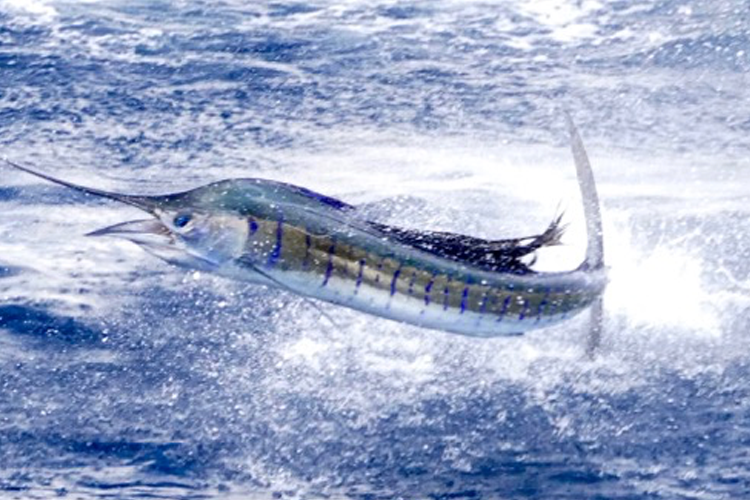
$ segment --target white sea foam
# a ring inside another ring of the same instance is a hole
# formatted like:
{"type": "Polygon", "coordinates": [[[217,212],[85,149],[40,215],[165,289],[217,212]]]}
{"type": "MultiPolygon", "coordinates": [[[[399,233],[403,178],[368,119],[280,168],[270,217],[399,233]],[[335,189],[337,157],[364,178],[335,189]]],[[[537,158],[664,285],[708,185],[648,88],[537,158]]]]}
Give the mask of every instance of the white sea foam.
{"type": "Polygon", "coordinates": [[[611,282],[607,292],[608,309],[614,314],[621,314],[625,316],[630,327],[636,329],[644,327],[676,327],[698,335],[719,336],[721,327],[714,297],[709,291],[704,279],[701,257],[678,245],[663,244],[652,250],[645,250],[634,247],[627,230],[610,231],[608,256],[611,282]]]}
{"type": "Polygon", "coordinates": [[[17,15],[24,16],[31,20],[42,23],[49,22],[58,16],[58,10],[53,6],[54,2],[47,0],[0,0],[0,9],[17,15]]]}

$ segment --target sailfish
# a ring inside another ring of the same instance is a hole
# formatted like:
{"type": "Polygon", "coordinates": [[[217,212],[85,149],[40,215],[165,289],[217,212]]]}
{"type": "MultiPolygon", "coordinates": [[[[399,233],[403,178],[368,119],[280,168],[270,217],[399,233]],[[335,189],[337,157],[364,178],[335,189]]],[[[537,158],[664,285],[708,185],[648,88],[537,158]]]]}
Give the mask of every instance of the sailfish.
{"type": "Polygon", "coordinates": [[[558,244],[564,229],[558,216],[545,231],[530,237],[500,240],[488,240],[455,233],[402,228],[364,219],[353,205],[299,186],[257,178],[223,180],[183,192],[154,196],[121,194],[69,183],[5,159],[5,163],[18,170],[77,191],[131,205],[145,212],[150,217],[126,222],[93,231],[89,235],[125,238],[165,261],[184,268],[206,271],[230,278],[279,288],[305,297],[348,307],[362,312],[426,328],[479,337],[512,335],[555,324],[591,308],[595,335],[601,321],[601,298],[607,283],[604,260],[599,203],[591,167],[578,132],[568,116],[568,128],[584,210],[588,237],[585,259],[577,268],[562,272],[536,272],[523,259],[543,247],[558,244]]]}

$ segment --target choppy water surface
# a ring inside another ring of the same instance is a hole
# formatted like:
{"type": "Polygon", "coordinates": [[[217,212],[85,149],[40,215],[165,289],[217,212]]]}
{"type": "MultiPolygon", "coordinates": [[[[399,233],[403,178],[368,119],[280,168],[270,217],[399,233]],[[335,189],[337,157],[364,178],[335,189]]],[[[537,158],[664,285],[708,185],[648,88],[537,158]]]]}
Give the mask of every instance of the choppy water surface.
{"type": "Polygon", "coordinates": [[[571,223],[565,246],[539,255],[540,268],[569,269],[583,253],[583,228],[560,109],[571,109],[589,150],[601,190],[611,284],[606,297],[606,333],[594,359],[585,356],[586,326],[582,319],[517,338],[482,340],[418,329],[327,306],[335,327],[307,304],[285,293],[177,270],[122,242],[83,237],[88,231],[138,215],[135,210],[82,196],[0,168],[0,498],[510,498],[708,499],[743,498],[750,489],[750,272],[749,259],[750,4],[743,1],[544,1],[156,2],[0,0],[0,154],[67,179],[103,188],[146,193],[175,191],[226,177],[257,176],[293,182],[365,206],[384,221],[497,237],[533,232],[545,226],[561,202],[571,223]]]}

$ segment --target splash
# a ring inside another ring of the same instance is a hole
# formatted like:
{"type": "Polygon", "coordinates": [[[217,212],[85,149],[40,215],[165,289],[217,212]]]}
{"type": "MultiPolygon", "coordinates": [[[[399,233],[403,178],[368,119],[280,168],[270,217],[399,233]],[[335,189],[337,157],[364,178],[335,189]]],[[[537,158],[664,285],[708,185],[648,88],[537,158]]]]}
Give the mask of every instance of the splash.
{"type": "Polygon", "coordinates": [[[621,223],[616,226],[604,229],[609,238],[607,248],[611,282],[606,297],[607,307],[612,313],[626,317],[630,326],[673,327],[705,336],[715,337],[720,335],[720,322],[702,275],[703,264],[699,256],[691,254],[689,249],[665,242],[650,250],[644,250],[633,243],[631,232],[622,230],[621,223]]]}

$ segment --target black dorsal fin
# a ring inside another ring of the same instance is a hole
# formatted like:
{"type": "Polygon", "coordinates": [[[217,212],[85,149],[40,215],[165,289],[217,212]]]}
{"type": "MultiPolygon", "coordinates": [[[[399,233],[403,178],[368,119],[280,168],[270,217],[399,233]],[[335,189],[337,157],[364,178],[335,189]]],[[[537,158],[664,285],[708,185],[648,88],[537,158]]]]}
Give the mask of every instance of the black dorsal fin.
{"type": "Polygon", "coordinates": [[[456,233],[408,229],[370,222],[373,227],[395,241],[441,257],[495,272],[511,272],[519,274],[525,274],[533,272],[521,259],[542,247],[558,245],[565,228],[561,223],[562,215],[555,218],[544,232],[538,235],[512,239],[488,240],[456,233]]]}

